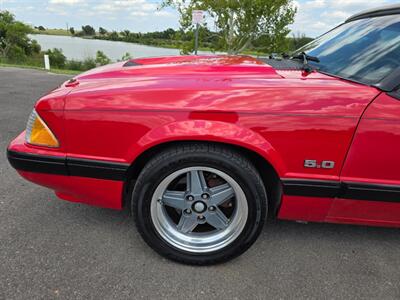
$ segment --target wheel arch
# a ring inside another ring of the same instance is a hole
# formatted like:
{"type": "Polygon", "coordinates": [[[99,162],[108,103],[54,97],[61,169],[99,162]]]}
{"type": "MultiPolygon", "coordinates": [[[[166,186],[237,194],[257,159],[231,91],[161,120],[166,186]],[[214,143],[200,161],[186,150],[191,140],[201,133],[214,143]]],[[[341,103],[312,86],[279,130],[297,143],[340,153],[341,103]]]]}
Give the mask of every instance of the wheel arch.
{"type": "Polygon", "coordinates": [[[262,179],[267,192],[269,208],[269,213],[270,217],[275,217],[280,207],[282,195],[282,187],[279,175],[275,168],[267,159],[257,152],[244,146],[231,143],[217,141],[203,140],[190,139],[186,140],[175,140],[163,142],[150,147],[137,156],[128,169],[127,176],[124,186],[123,195],[123,205],[128,208],[131,200],[129,196],[142,169],[151,159],[155,154],[172,147],[193,144],[212,144],[221,146],[236,151],[250,160],[258,171],[262,179]]]}

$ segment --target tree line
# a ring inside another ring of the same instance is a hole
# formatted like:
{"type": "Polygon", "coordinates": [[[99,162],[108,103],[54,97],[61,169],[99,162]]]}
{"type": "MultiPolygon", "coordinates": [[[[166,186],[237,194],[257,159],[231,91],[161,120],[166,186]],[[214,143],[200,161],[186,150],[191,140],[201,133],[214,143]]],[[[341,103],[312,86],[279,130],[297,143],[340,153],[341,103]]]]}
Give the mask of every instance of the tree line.
{"type": "MultiPolygon", "coordinates": [[[[106,56],[102,51],[97,51],[95,58],[88,58],[82,61],[72,60],[67,60],[61,49],[54,48],[46,51],[42,51],[40,46],[37,41],[28,37],[28,33],[32,33],[32,28],[21,22],[16,20],[13,14],[7,11],[0,11],[0,63],[23,64],[40,67],[43,67],[43,57],[46,53],[48,55],[53,68],[81,71],[88,70],[100,65],[105,65],[110,63],[111,59],[106,56]]],[[[131,58],[131,54],[127,53],[120,60],[127,60],[131,58]]]]}
{"type": "MultiPolygon", "coordinates": [[[[188,54],[194,52],[194,32],[181,29],[176,30],[169,28],[163,31],[158,31],[145,33],[135,32],[128,30],[117,31],[113,30],[108,30],[102,27],[96,29],[90,25],[84,25],[82,30],[78,31],[72,27],[69,29],[72,36],[103,40],[127,42],[159,47],[174,48],[181,49],[182,54],[188,54]]],[[[294,34],[284,37],[275,47],[271,42],[271,37],[265,33],[252,40],[246,48],[241,51],[243,53],[265,55],[272,53],[292,52],[313,40],[303,34],[294,34]]],[[[219,33],[212,31],[207,27],[201,27],[199,32],[200,42],[200,46],[203,50],[224,52],[228,49],[221,43],[221,37],[219,33]]]]}

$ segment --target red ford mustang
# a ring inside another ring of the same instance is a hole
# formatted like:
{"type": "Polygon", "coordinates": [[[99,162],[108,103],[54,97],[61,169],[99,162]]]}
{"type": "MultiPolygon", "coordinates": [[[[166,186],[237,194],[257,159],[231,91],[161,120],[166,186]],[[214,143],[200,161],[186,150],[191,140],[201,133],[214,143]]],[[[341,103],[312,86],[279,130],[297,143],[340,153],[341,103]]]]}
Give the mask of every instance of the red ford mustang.
{"type": "Polygon", "coordinates": [[[241,254],[257,239],[267,216],[280,219],[400,227],[400,5],[357,14],[341,25],[302,48],[293,56],[280,59],[258,59],[240,56],[189,56],[137,59],[92,70],[67,82],[38,101],[30,117],[26,130],[9,145],[8,158],[13,167],[27,180],[55,190],[57,196],[65,200],[115,209],[130,208],[134,215],[138,229],[146,242],[161,255],[184,263],[207,264],[225,261],[241,254]]]}

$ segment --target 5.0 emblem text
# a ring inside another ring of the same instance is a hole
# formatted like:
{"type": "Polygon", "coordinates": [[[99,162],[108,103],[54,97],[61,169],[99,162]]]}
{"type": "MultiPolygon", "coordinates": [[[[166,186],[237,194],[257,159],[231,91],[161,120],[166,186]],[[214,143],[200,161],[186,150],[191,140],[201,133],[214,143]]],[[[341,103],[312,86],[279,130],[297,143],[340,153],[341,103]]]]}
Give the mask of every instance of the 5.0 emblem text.
{"type": "Polygon", "coordinates": [[[316,160],[305,160],[304,163],[304,167],[307,168],[316,168],[321,169],[319,168],[326,169],[333,169],[335,166],[335,162],[333,161],[322,161],[320,162],[316,160]]]}

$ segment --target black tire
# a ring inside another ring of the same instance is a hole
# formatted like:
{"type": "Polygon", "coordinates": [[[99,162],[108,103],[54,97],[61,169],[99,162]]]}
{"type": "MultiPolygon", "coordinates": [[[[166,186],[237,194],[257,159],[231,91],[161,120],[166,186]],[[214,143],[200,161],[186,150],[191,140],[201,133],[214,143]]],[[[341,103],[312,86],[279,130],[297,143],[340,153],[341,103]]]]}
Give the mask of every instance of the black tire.
{"type": "Polygon", "coordinates": [[[228,147],[210,144],[194,143],[169,148],[163,151],[150,160],[143,169],[137,180],[131,196],[131,208],[138,230],[146,243],[162,256],[181,263],[197,265],[206,265],[224,262],[232,259],[242,254],[255,242],[263,227],[267,214],[267,196],[264,185],[260,176],[255,168],[249,160],[237,152],[228,147]],[[227,246],[217,251],[202,254],[184,251],[174,247],[163,239],[158,233],[155,228],[150,215],[150,209],[152,197],[157,187],[163,179],[175,171],[194,166],[211,167],[226,173],[238,183],[246,196],[248,208],[248,215],[246,223],[240,235],[227,246]]]}

